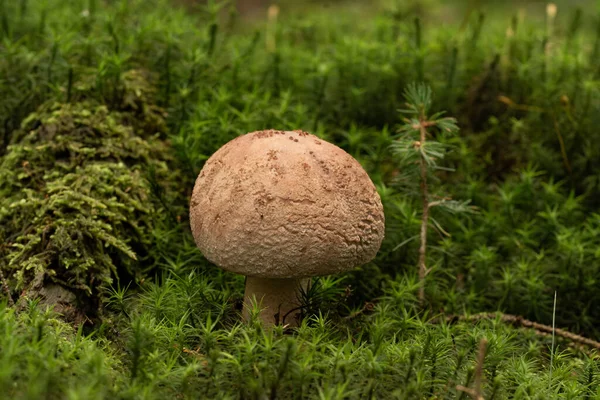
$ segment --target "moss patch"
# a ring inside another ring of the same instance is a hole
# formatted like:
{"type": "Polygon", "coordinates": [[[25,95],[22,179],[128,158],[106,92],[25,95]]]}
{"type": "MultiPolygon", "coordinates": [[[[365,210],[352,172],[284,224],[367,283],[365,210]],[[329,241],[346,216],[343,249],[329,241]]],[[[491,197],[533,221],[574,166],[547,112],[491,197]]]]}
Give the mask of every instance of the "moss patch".
{"type": "MultiPolygon", "coordinates": [[[[69,104],[47,103],[24,121],[20,130],[13,135],[13,141],[2,160],[0,174],[0,266],[11,288],[31,296],[39,294],[48,300],[57,296],[46,293],[49,284],[59,285],[73,294],[80,300],[86,299],[85,308],[92,304],[95,308],[105,289],[115,277],[140,278],[152,268],[151,252],[153,228],[157,222],[173,215],[165,212],[164,194],[169,192],[169,180],[177,181],[176,172],[170,172],[168,144],[161,138],[165,131],[164,114],[159,108],[147,104],[149,91],[140,81],[142,74],[133,72],[124,77],[125,89],[119,109],[111,110],[90,100],[69,104]]],[[[66,292],[60,298],[71,298],[66,292]]]]}

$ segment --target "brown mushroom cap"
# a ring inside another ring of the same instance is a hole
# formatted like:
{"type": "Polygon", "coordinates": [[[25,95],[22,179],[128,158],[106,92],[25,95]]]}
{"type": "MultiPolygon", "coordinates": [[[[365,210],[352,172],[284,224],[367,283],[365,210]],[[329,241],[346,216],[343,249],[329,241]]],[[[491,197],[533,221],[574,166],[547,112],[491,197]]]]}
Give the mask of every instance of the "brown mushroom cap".
{"type": "Polygon", "coordinates": [[[192,232],[198,246],[207,259],[226,270],[248,276],[267,278],[298,278],[343,272],[372,260],[380,247],[384,234],[384,214],[380,198],[368,175],[358,162],[342,149],[306,132],[269,130],[249,133],[232,140],[217,151],[206,163],[196,181],[191,200],[190,215],[192,232]]]}

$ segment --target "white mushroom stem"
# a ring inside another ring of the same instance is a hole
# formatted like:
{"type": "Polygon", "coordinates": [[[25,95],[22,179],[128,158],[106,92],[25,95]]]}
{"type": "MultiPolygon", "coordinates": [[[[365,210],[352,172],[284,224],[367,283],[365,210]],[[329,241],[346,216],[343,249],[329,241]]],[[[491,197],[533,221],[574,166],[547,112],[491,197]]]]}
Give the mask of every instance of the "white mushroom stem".
{"type": "Polygon", "coordinates": [[[246,280],[243,315],[244,320],[248,321],[253,304],[258,304],[261,311],[259,316],[265,326],[284,325],[293,326],[297,326],[300,320],[301,308],[301,290],[308,290],[310,282],[310,278],[295,279],[296,278],[280,279],[253,277],[248,276],[246,280]]]}

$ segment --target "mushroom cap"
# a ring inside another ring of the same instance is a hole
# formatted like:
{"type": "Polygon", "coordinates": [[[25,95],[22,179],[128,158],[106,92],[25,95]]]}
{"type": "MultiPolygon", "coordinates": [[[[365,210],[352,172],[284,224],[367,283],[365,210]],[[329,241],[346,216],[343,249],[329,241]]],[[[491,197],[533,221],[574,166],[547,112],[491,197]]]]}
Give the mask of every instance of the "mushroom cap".
{"type": "Polygon", "coordinates": [[[268,130],[249,133],[227,143],[207,160],[196,181],[191,200],[190,211],[191,228],[196,243],[207,259],[226,270],[248,276],[267,278],[298,278],[343,272],[374,259],[384,237],[384,214],[381,201],[374,185],[366,172],[354,158],[340,148],[306,132],[268,130]]]}

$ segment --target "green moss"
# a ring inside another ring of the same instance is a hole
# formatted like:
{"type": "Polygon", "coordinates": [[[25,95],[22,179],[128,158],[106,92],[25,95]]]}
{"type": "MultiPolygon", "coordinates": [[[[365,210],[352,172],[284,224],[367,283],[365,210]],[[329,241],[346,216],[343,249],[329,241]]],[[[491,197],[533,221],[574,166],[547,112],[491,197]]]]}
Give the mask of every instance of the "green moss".
{"type": "Polygon", "coordinates": [[[170,158],[165,143],[159,136],[164,135],[165,124],[161,110],[145,103],[149,85],[136,80],[126,89],[121,111],[113,111],[90,100],[71,104],[47,103],[24,121],[20,130],[15,133],[0,166],[0,266],[14,291],[29,289],[32,280],[51,281],[85,296],[97,298],[118,276],[140,278],[154,266],[150,255],[153,244],[153,227],[163,219],[164,208],[154,189],[164,182],[168,188],[175,183],[177,173],[169,171],[170,158]]]}

